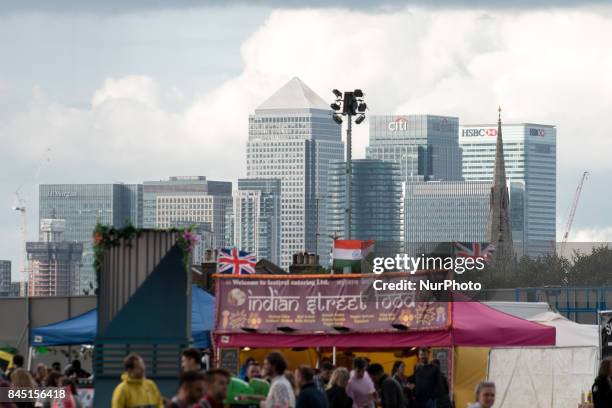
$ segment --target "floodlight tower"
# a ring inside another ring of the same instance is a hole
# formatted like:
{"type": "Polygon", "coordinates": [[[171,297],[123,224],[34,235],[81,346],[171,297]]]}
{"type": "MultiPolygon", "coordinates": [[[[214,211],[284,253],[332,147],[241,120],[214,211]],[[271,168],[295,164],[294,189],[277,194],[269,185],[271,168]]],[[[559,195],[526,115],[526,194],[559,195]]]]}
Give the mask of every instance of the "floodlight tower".
{"type": "Polygon", "coordinates": [[[365,118],[365,113],[367,106],[363,99],[364,95],[361,89],[356,89],[352,91],[346,91],[343,93],[336,89],[332,89],[336,99],[330,106],[333,110],[332,117],[337,124],[341,125],[343,122],[342,116],[347,116],[347,128],[346,133],[347,137],[346,144],[346,202],[345,206],[344,239],[351,239],[351,204],[352,196],[351,191],[352,167],[351,163],[352,159],[352,127],[353,117],[356,125],[361,124],[365,118]]]}

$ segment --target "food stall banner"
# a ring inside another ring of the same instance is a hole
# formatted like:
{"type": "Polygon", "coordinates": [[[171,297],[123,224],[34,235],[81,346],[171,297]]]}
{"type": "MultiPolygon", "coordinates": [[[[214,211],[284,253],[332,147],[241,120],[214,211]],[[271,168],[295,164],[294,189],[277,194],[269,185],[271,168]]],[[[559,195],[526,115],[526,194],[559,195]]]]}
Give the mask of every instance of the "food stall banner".
{"type": "MultiPolygon", "coordinates": [[[[315,333],[364,332],[444,330],[450,326],[450,303],[441,301],[442,291],[419,290],[419,281],[425,277],[406,274],[390,274],[370,275],[300,275],[286,277],[265,275],[251,276],[218,275],[216,287],[216,333],[243,333],[247,332],[272,333],[310,332],[315,333]]],[[[446,276],[446,272],[441,272],[434,276],[430,274],[425,278],[430,282],[435,282],[446,276]]]]}

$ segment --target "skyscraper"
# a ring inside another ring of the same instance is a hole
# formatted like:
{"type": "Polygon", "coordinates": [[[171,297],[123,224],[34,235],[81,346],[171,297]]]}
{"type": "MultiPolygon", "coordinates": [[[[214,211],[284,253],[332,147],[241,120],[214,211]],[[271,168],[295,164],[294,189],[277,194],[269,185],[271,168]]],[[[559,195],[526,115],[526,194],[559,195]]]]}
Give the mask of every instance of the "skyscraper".
{"type": "MultiPolygon", "coordinates": [[[[351,238],[361,240],[375,240],[375,256],[394,256],[402,251],[404,238],[402,182],[398,163],[367,159],[352,160],[352,184],[351,211],[352,216],[351,227],[351,238]]],[[[337,236],[342,237],[344,231],[346,190],[346,162],[335,162],[330,165],[328,192],[328,210],[325,247],[319,248],[319,253],[326,254],[330,252],[332,242],[330,236],[337,236]]]]}
{"type": "Polygon", "coordinates": [[[19,282],[13,282],[11,275],[11,260],[0,260],[0,297],[14,297],[19,296],[20,288],[19,282]]]}
{"type": "Polygon", "coordinates": [[[56,218],[65,220],[65,230],[62,235],[66,241],[75,241],[83,244],[82,266],[80,272],[80,288],[91,290],[91,285],[95,286],[95,274],[93,266],[94,256],[92,241],[92,235],[97,222],[118,227],[122,227],[129,223],[137,227],[142,226],[142,185],[114,183],[116,184],[41,184],[39,188],[39,220],[56,218]]]}
{"type": "Polygon", "coordinates": [[[226,247],[226,212],[231,208],[232,196],[232,183],[223,181],[212,181],[203,176],[171,176],[168,180],[150,181],[143,182],[143,227],[148,228],[194,227],[194,231],[198,236],[199,242],[192,258],[192,262],[199,263],[203,261],[206,249],[226,247]]]}
{"type": "Polygon", "coordinates": [[[150,181],[143,182],[142,204],[143,222],[142,224],[144,228],[154,228],[158,227],[157,217],[157,198],[163,196],[216,195],[231,196],[232,192],[232,186],[231,182],[217,181],[208,180],[203,176],[171,176],[168,180],[150,181]]]}
{"type": "Polygon", "coordinates": [[[332,120],[330,106],[298,78],[293,78],[257,108],[254,114],[249,116],[249,139],[247,143],[247,177],[252,179],[257,178],[275,178],[281,180],[281,245],[280,266],[287,267],[291,262],[293,253],[316,250],[316,235],[326,224],[325,213],[329,163],[333,161],[342,161],[344,146],[341,140],[341,127],[332,120]],[[317,215],[317,199],[319,199],[319,210],[317,215]]]}
{"type": "Polygon", "coordinates": [[[70,296],[80,294],[80,268],[83,249],[83,243],[65,241],[63,236],[66,229],[66,221],[61,219],[42,219],[40,223],[40,238],[38,242],[26,242],[28,277],[28,295],[33,296],[70,296]]]}
{"type": "MultiPolygon", "coordinates": [[[[556,127],[549,125],[528,123],[508,124],[503,123],[501,127],[506,177],[510,188],[510,219],[515,249],[523,249],[525,255],[534,256],[553,252],[556,235],[556,127]],[[515,201],[519,194],[523,194],[523,200],[515,201]],[[524,203],[523,210],[519,207],[524,203]]],[[[487,182],[492,183],[495,170],[496,143],[498,130],[496,125],[483,124],[481,125],[464,125],[460,126],[459,141],[463,151],[463,176],[465,180],[487,182]]]]}
{"type": "Polygon", "coordinates": [[[255,252],[257,259],[266,259],[276,264],[280,264],[280,215],[281,183],[279,179],[238,179],[238,189],[234,195],[233,215],[234,219],[234,245],[244,251],[255,252]]]}
{"type": "Polygon", "coordinates": [[[408,253],[413,253],[427,243],[452,242],[487,242],[487,225],[489,214],[489,207],[491,184],[487,182],[475,182],[449,181],[435,182],[429,182],[407,183],[405,192],[406,232],[406,247],[408,253]]]}
{"type": "Polygon", "coordinates": [[[438,180],[450,181],[461,180],[461,152],[458,142],[458,118],[454,117],[427,115],[404,115],[400,116],[386,115],[371,115],[369,121],[369,144],[366,150],[366,157],[399,163],[403,182],[438,180]]]}

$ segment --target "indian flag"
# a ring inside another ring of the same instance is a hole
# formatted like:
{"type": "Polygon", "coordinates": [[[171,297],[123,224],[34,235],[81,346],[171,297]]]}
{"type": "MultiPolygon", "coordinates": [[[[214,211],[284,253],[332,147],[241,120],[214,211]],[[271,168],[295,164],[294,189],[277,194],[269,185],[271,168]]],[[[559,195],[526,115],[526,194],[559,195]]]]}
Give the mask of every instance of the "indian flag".
{"type": "Polygon", "coordinates": [[[337,271],[352,272],[360,272],[361,268],[362,260],[366,259],[367,255],[374,251],[374,241],[372,240],[365,241],[359,240],[334,240],[333,251],[332,255],[333,261],[333,269],[337,271]]]}

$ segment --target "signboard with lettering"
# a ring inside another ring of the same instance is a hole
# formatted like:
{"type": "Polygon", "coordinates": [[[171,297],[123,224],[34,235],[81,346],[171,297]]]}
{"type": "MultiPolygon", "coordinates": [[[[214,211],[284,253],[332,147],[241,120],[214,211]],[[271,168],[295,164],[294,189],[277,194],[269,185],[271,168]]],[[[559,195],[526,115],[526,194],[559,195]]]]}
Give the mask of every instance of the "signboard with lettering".
{"type": "Polygon", "coordinates": [[[239,371],[239,349],[235,348],[225,348],[223,349],[219,349],[218,366],[228,371],[233,375],[238,375],[239,371]]]}
{"type": "Polygon", "coordinates": [[[493,137],[497,136],[497,129],[495,128],[469,128],[465,129],[462,129],[461,136],[464,137],[487,136],[489,136],[493,137]]]}
{"type": "MultiPolygon", "coordinates": [[[[263,332],[273,333],[303,331],[322,333],[337,333],[344,330],[375,332],[380,331],[395,331],[398,327],[404,330],[438,330],[447,328],[450,323],[448,302],[441,302],[430,292],[415,290],[409,290],[407,282],[419,282],[423,276],[403,274],[376,274],[346,276],[338,275],[319,275],[282,277],[217,275],[216,296],[216,329],[218,333],[263,332]],[[383,283],[394,284],[393,290],[374,290],[383,287],[383,283]]],[[[445,279],[447,272],[441,271],[427,275],[428,281],[445,279]]]]}

